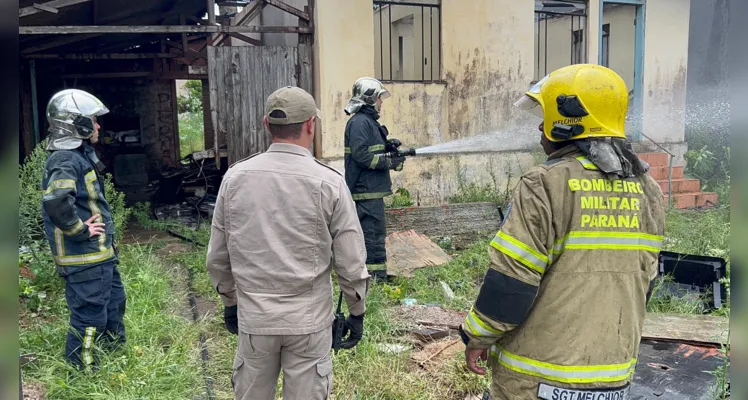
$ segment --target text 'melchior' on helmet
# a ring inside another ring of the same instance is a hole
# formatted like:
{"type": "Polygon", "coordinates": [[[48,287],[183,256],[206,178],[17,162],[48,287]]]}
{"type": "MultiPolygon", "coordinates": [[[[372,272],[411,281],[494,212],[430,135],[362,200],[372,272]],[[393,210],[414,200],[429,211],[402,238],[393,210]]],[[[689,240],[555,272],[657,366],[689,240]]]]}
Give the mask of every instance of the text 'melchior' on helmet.
{"type": "Polygon", "coordinates": [[[353,84],[352,91],[352,96],[345,110],[348,115],[355,113],[365,104],[372,106],[379,111],[379,107],[377,103],[377,98],[385,99],[391,96],[390,94],[385,88],[383,84],[377,79],[369,77],[361,77],[353,84]]]}
{"type": "Polygon", "coordinates": [[[628,91],[622,78],[610,68],[592,64],[575,64],[555,70],[539,81],[516,102],[515,106],[542,118],[544,122],[544,134],[548,140],[555,142],[598,137],[626,137],[624,125],[628,106],[628,91]]]}
{"type": "Polygon", "coordinates": [[[46,114],[49,125],[48,131],[49,135],[47,147],[48,150],[67,150],[79,147],[83,140],[90,139],[94,131],[95,117],[105,115],[110,111],[98,98],[84,91],[77,89],[65,89],[52,96],[47,106],[46,114]]]}

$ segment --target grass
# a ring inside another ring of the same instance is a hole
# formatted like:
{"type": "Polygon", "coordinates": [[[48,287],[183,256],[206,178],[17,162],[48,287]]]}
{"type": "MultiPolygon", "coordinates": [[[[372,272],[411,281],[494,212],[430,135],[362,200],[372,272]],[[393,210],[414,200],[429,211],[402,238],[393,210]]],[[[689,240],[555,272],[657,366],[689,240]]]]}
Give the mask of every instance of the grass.
{"type": "Polygon", "coordinates": [[[178,114],[178,121],[180,144],[180,155],[182,158],[194,152],[200,151],[204,150],[204,127],[203,114],[200,112],[186,112],[178,114]]]}
{"type": "MultiPolygon", "coordinates": [[[[229,334],[223,326],[222,306],[205,269],[205,247],[191,246],[186,251],[165,256],[156,254],[155,247],[123,246],[121,268],[128,292],[128,312],[126,318],[129,342],[127,348],[111,356],[99,372],[91,375],[75,373],[63,362],[64,334],[67,324],[67,313],[60,282],[52,279],[53,274],[40,275],[39,282],[27,282],[27,307],[24,321],[30,321],[21,331],[20,344],[22,352],[35,352],[40,359],[24,368],[25,381],[43,383],[49,398],[59,399],[116,397],[123,399],[161,398],[190,399],[205,394],[204,374],[213,379],[213,389],[216,399],[231,399],[231,367],[236,347],[236,336],[229,334]],[[175,281],[186,269],[175,270],[178,265],[193,271],[193,291],[205,302],[213,305],[211,312],[195,323],[179,314],[180,304],[186,304],[185,294],[176,288],[175,281]],[[210,357],[206,372],[201,370],[198,339],[203,333],[210,357]]],[[[416,298],[419,304],[438,303],[448,309],[463,311],[471,307],[488,264],[487,238],[459,253],[447,265],[418,270],[410,280],[396,279],[393,283],[372,286],[367,300],[366,335],[354,350],[340,352],[334,359],[334,394],[339,399],[463,399],[468,394],[481,394],[489,383],[489,378],[467,373],[460,352],[447,357],[437,368],[425,369],[417,367],[409,358],[413,351],[391,354],[381,350],[381,344],[406,344],[398,330],[404,328],[390,318],[390,310],[407,298],[416,298]],[[448,284],[455,294],[453,299],[446,298],[440,282],[448,284]]],[[[724,208],[704,212],[670,211],[667,216],[665,249],[680,252],[725,256],[729,248],[729,209],[724,208]]],[[[133,209],[134,216],[147,228],[173,231],[203,244],[209,242],[210,228],[205,222],[199,230],[191,230],[177,222],[152,220],[146,204],[133,209]]],[[[698,300],[655,296],[650,304],[650,312],[702,313],[704,304],[698,300]]],[[[723,399],[727,390],[729,360],[716,372],[715,399],[723,399]]],[[[722,315],[730,315],[727,307],[722,315]]],[[[43,258],[40,265],[48,267],[43,258]]],[[[278,400],[281,395],[279,382],[278,400]]]]}
{"type": "Polygon", "coordinates": [[[58,290],[47,291],[46,301],[48,309],[27,314],[22,310],[22,320],[25,325],[20,331],[19,344],[22,353],[35,353],[37,360],[24,367],[25,381],[43,383],[48,399],[110,399],[114,395],[118,399],[138,399],[151,398],[188,399],[204,393],[203,377],[200,371],[195,343],[200,328],[178,314],[179,303],[175,301],[170,272],[153,253],[153,248],[146,246],[123,245],[120,252],[121,260],[120,269],[128,296],[127,311],[125,317],[128,343],[124,348],[110,354],[102,353],[101,370],[90,373],[77,373],[64,359],[65,336],[68,326],[68,313],[62,291],[58,290]]]}

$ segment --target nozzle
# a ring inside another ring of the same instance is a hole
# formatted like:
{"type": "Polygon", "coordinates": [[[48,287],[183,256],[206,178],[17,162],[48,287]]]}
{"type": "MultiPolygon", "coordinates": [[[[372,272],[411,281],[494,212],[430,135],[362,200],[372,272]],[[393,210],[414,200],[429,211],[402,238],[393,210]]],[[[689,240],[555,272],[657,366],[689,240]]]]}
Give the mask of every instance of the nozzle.
{"type": "Polygon", "coordinates": [[[410,149],[400,150],[398,151],[398,155],[401,156],[405,157],[408,156],[416,156],[416,149],[414,148],[408,148],[410,149]]]}

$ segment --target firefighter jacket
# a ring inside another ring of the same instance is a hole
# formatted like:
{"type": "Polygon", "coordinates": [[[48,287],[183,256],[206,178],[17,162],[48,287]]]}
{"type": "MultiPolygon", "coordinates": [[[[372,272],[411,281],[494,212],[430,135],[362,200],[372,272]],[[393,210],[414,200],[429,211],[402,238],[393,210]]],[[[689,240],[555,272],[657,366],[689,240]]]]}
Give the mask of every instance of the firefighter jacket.
{"type": "Polygon", "coordinates": [[[297,335],[314,333],[331,327],[334,318],[331,273],[335,271],[351,314],[360,315],[365,312],[365,298],[368,288],[369,277],[365,265],[366,254],[363,235],[358,219],[355,205],[340,173],[314,159],[308,150],[294,144],[274,143],[267,151],[232,165],[224,176],[217,196],[207,257],[207,267],[213,286],[220,295],[225,306],[238,305],[238,325],[242,333],[260,335],[297,335]]]}
{"type": "Polygon", "coordinates": [[[42,184],[43,195],[42,200],[42,214],[44,225],[44,231],[60,274],[67,275],[79,270],[116,259],[113,236],[114,238],[115,228],[110,208],[104,194],[104,181],[97,169],[101,164],[91,146],[85,144],[76,149],[52,151],[47,159],[42,184]],[[91,237],[88,227],[84,222],[96,214],[100,215],[100,221],[105,224],[105,235],[91,237]]]}
{"type": "Polygon", "coordinates": [[[493,376],[492,399],[536,399],[539,384],[543,383],[563,388],[613,388],[626,386],[631,380],[637,357],[647,302],[657,270],[657,261],[664,234],[663,195],[657,183],[647,174],[625,179],[609,179],[573,145],[554,152],[545,164],[536,166],[521,177],[499,231],[489,246],[490,266],[476,300],[461,328],[470,348],[490,348],[489,361],[493,376]]]}
{"type": "Polygon", "coordinates": [[[365,105],[349,119],[346,126],[344,142],[345,150],[344,158],[345,180],[354,200],[363,200],[383,198],[391,194],[391,184],[390,169],[392,169],[391,159],[384,156],[387,137],[388,133],[385,127],[380,125],[378,121],[379,116],[372,106],[365,105]]]}

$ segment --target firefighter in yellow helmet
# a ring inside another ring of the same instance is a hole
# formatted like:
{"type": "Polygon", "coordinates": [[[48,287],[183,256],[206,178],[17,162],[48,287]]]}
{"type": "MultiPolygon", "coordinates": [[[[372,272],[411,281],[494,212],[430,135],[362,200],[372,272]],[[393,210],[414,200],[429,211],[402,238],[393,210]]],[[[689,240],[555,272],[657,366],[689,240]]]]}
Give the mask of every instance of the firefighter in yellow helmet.
{"type": "Polygon", "coordinates": [[[657,257],[662,243],[664,227],[663,195],[658,185],[647,173],[649,167],[634,154],[623,130],[628,98],[625,82],[613,70],[597,65],[578,64],[556,70],[533,86],[515,105],[543,117],[541,143],[549,158],[522,176],[514,192],[499,231],[489,246],[490,265],[477,298],[460,330],[465,345],[467,369],[479,374],[487,373],[476,361],[487,359],[492,375],[490,399],[530,400],[626,399],[636,362],[646,306],[657,271],[657,257]]]}

